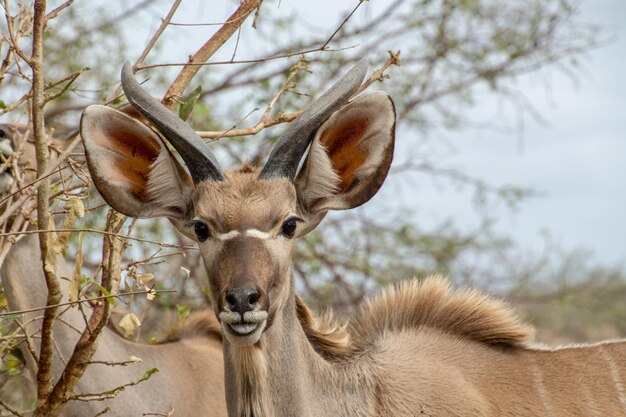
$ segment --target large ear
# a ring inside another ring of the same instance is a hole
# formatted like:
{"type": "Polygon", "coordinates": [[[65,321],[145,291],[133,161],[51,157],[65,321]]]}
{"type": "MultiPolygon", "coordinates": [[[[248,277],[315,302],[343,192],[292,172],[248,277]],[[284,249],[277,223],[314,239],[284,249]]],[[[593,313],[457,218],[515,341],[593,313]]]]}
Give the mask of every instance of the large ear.
{"type": "Polygon", "coordinates": [[[305,227],[301,228],[303,234],[313,229],[329,210],[342,210],[356,207],[366,202],[378,191],[387,175],[393,155],[395,132],[395,108],[390,96],[382,92],[374,92],[357,98],[333,114],[318,130],[313,140],[306,160],[296,180],[296,187],[302,211],[307,217],[305,227]]]}
{"type": "Polygon", "coordinates": [[[175,157],[171,153],[161,138],[142,123],[117,110],[104,106],[94,105],[88,107],[82,114],[80,130],[84,144],[87,162],[94,184],[106,202],[116,210],[128,216],[138,218],[166,216],[176,224],[188,218],[191,205],[191,196],[193,189],[191,178],[175,157]]]}

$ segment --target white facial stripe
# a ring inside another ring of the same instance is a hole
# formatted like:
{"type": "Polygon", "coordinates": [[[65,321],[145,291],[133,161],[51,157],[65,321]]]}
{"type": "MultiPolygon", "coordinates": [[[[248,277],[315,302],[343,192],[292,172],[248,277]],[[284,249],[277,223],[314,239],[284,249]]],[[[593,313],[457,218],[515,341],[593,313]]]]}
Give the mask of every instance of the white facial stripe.
{"type": "Polygon", "coordinates": [[[233,230],[226,233],[220,234],[217,235],[217,239],[221,241],[225,241],[236,237],[240,235],[240,232],[236,230],[233,230]]]}
{"type": "Polygon", "coordinates": [[[248,229],[242,232],[237,230],[233,230],[226,233],[219,234],[215,237],[220,241],[224,241],[232,239],[243,234],[245,236],[252,237],[263,240],[271,239],[273,237],[268,232],[264,232],[257,229],[248,229]]]}
{"type": "Polygon", "coordinates": [[[247,236],[265,240],[266,239],[270,239],[271,235],[269,233],[257,230],[258,229],[248,229],[243,233],[247,236]]]}

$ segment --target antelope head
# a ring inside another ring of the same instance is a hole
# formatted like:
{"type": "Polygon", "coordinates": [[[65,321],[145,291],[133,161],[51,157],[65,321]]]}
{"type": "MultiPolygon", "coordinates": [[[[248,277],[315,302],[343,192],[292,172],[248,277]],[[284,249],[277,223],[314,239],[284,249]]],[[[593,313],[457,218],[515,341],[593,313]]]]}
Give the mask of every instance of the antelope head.
{"type": "Polygon", "coordinates": [[[361,61],[305,110],[285,131],[262,168],[244,167],[238,170],[224,172],[204,141],[185,123],[142,89],[126,63],[122,70],[122,86],[131,105],[153,124],[154,130],[116,110],[101,106],[91,106],[85,110],[81,122],[81,134],[84,141],[88,165],[97,188],[106,201],[116,210],[131,217],[167,217],[181,232],[197,241],[208,273],[212,304],[221,322],[226,339],[234,345],[254,345],[280,315],[293,291],[290,256],[296,240],[314,229],[329,210],[349,209],[365,203],[377,192],[386,177],[392,158],[394,141],[395,113],[391,97],[381,92],[367,94],[347,102],[364,80],[367,64],[361,61]],[[168,150],[165,139],[175,148],[187,168],[168,150]]]}

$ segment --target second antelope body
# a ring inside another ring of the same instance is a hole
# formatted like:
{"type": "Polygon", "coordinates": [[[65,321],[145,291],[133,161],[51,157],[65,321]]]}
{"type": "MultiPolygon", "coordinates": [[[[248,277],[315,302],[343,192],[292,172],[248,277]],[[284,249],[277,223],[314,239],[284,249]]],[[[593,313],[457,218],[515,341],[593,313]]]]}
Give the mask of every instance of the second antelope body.
{"type": "Polygon", "coordinates": [[[517,320],[504,304],[472,291],[453,292],[441,278],[430,278],[420,285],[412,280],[386,292],[366,305],[346,329],[326,318],[316,319],[296,294],[290,258],[295,240],[315,228],[329,210],[351,209],[368,201],[382,185],[392,160],[395,131],[394,102],[383,92],[366,94],[347,102],[360,85],[367,68],[362,61],[304,111],[289,127],[262,168],[246,166],[234,171],[223,171],[211,151],[190,127],[141,89],[127,64],[122,71],[122,84],[130,103],[156,127],[160,135],[117,110],[95,105],[85,111],[80,125],[88,162],[97,189],[113,208],[132,217],[167,217],[180,231],[198,241],[209,278],[212,301],[224,335],[225,388],[229,416],[439,416],[626,416],[626,343],[617,342],[552,350],[530,346],[533,330],[517,320]],[[174,146],[186,164],[186,170],[168,150],[160,134],[174,146]]]}

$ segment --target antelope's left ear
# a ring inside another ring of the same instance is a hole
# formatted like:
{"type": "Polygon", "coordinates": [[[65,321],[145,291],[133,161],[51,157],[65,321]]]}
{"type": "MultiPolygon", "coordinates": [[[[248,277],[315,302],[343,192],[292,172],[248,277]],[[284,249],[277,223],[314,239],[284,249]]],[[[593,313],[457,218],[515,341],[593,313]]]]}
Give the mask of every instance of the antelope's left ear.
{"type": "Polygon", "coordinates": [[[306,215],[306,225],[300,229],[300,236],[313,229],[329,210],[342,210],[356,207],[368,201],[379,189],[387,176],[393,155],[395,132],[395,108],[391,97],[383,92],[374,92],[357,98],[336,112],[320,127],[313,140],[306,160],[296,179],[296,186],[302,213],[306,215]]]}

